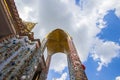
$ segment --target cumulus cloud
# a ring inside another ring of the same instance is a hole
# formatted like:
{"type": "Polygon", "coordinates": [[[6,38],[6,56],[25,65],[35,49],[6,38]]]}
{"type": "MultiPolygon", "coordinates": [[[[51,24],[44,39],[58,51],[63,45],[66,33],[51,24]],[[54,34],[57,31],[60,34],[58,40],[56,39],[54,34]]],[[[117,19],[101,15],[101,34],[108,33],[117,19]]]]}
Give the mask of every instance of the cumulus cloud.
{"type": "Polygon", "coordinates": [[[113,58],[118,57],[119,57],[120,53],[119,54],[120,50],[120,46],[116,43],[111,41],[104,41],[97,38],[98,39],[95,39],[94,43],[95,42],[93,50],[91,51],[93,59],[98,62],[98,66],[99,65],[97,69],[99,72],[101,70],[103,65],[105,66],[109,65],[107,64],[111,62],[113,58]]]}
{"type": "Polygon", "coordinates": [[[39,0],[33,0],[35,1],[31,0],[27,1],[28,0],[15,0],[15,3],[17,6],[18,11],[21,18],[26,21],[30,21],[37,22],[38,20],[38,16],[39,12],[38,14],[39,9],[38,11],[39,4],[39,0]]]}
{"type": "MultiPolygon", "coordinates": [[[[34,30],[33,30],[35,34],[35,37],[42,39],[46,36],[44,35],[53,30],[57,28],[60,28],[68,32],[72,37],[79,55],[82,61],[86,61],[89,54],[94,43],[94,39],[96,39],[96,35],[101,32],[101,29],[105,27],[106,27],[106,23],[103,19],[106,14],[107,14],[109,10],[115,9],[115,13],[119,18],[120,14],[120,5],[119,7],[120,1],[116,0],[80,0],[80,6],[79,6],[75,4],[75,0],[51,0],[45,1],[47,0],[31,0],[27,1],[21,0],[15,0],[21,17],[26,20],[37,21],[38,23],[38,24],[34,30]],[[97,23],[98,25],[95,24],[97,23]]],[[[109,46],[111,44],[110,48],[107,48],[106,52],[103,51],[105,50],[98,50],[100,51],[99,54],[92,54],[92,56],[96,56],[95,60],[100,58],[100,62],[98,62],[99,67],[98,70],[101,70],[102,66],[105,65],[106,65],[111,62],[112,59],[118,56],[118,52],[117,54],[115,50],[120,46],[113,42],[105,42],[101,40],[98,39],[98,42],[101,42],[103,47],[109,46]],[[110,51],[113,51],[111,55],[105,58],[101,56],[103,55],[105,55],[103,54],[110,51]],[[112,56],[113,54],[113,58],[112,56]]],[[[60,64],[56,65],[58,66],[53,65],[55,70],[59,69],[60,64]]],[[[97,46],[99,47],[96,49],[96,53],[98,48],[102,49],[101,46],[97,46]]],[[[55,62],[56,61],[59,59],[55,58],[55,62]]],[[[64,63],[64,68],[65,66],[65,64],[67,63],[61,62],[64,63]]],[[[63,67],[61,67],[61,71],[63,68],[63,67]]],[[[64,56],[62,59],[64,60],[64,56]]]]}
{"type": "Polygon", "coordinates": [[[55,71],[55,72],[62,73],[62,70],[66,69],[64,68],[67,67],[67,58],[66,54],[60,53],[56,53],[58,54],[54,54],[52,57],[51,63],[50,66],[51,64],[50,69],[56,70],[55,71]]]}
{"type": "Polygon", "coordinates": [[[120,76],[118,76],[114,79],[116,80],[120,80],[120,76]]]}
{"type": "Polygon", "coordinates": [[[66,80],[67,78],[67,73],[66,72],[62,74],[60,78],[54,78],[51,80],[66,80]]]}

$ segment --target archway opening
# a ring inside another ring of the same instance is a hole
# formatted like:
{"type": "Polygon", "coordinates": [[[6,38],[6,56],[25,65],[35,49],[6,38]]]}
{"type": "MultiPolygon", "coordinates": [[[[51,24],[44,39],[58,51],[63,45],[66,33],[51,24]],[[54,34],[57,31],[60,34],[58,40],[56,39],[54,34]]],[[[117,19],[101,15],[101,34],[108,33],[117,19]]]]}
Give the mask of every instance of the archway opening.
{"type": "Polygon", "coordinates": [[[79,59],[78,55],[73,42],[71,36],[70,38],[69,34],[64,31],[60,29],[57,29],[51,32],[44,38],[42,43],[43,43],[41,50],[42,50],[42,54],[44,52],[45,48],[47,48],[47,52],[46,67],[43,72],[43,74],[42,74],[45,79],[47,78],[47,80],[69,80],[71,79],[72,80],[87,80],[87,78],[85,74],[83,67],[82,69],[82,64],[80,60],[79,59]],[[56,55],[60,52],[61,53],[65,53],[62,55],[66,55],[66,57],[60,57],[62,56],[59,56],[63,54],[56,55]],[[66,72],[64,72],[65,70],[65,66],[66,68],[66,72]],[[68,64],[69,66],[68,68],[67,66],[68,64]],[[69,79],[69,76],[71,78],[69,79]],[[70,76],[69,75],[67,74],[70,74],[70,76]],[[69,71],[68,69],[69,68],[69,71]]]}
{"type": "Polygon", "coordinates": [[[67,59],[67,55],[63,53],[55,53],[54,55],[53,53],[51,60],[49,68],[47,80],[69,80],[69,72],[67,59]]]}

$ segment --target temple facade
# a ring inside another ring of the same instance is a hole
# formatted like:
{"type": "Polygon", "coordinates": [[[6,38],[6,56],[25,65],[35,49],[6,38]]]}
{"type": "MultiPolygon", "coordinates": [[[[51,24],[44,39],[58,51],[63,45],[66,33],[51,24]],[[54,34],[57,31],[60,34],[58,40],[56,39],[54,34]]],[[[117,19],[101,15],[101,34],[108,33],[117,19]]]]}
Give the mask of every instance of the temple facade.
{"type": "Polygon", "coordinates": [[[44,57],[41,53],[40,47],[41,49],[41,44],[39,39],[34,39],[34,33],[30,31],[34,28],[35,24],[36,23],[22,21],[22,20],[19,16],[18,12],[16,8],[14,0],[0,0],[0,18],[1,16],[0,23],[0,80],[39,80],[40,74],[45,67],[46,69],[46,64],[44,58],[44,57]]]}
{"type": "Polygon", "coordinates": [[[73,42],[73,41],[70,35],[64,31],[60,29],[57,29],[49,33],[41,42],[40,39],[36,39],[34,38],[34,34],[32,31],[36,23],[28,22],[22,20],[19,16],[14,0],[0,0],[0,18],[1,16],[0,25],[0,80],[46,80],[49,68],[52,55],[53,55],[56,53],[61,52],[67,55],[68,66],[69,70],[70,80],[88,80],[86,75],[85,72],[85,67],[81,62],[78,56],[78,54],[73,42]],[[47,59],[45,60],[44,56],[44,52],[46,48],[47,50],[47,59]]]}

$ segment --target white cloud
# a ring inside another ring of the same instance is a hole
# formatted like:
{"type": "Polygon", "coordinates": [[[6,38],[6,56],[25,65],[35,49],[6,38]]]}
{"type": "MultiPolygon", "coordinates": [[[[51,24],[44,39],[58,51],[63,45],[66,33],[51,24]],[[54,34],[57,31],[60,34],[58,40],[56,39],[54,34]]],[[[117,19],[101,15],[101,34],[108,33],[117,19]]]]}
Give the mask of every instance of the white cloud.
{"type": "Polygon", "coordinates": [[[54,78],[51,80],[66,80],[67,78],[67,73],[66,72],[62,74],[60,78],[54,78]]]}
{"type": "Polygon", "coordinates": [[[95,61],[98,61],[98,65],[99,65],[97,69],[99,72],[101,70],[103,65],[105,66],[109,65],[107,64],[111,62],[113,58],[118,57],[119,57],[120,53],[119,54],[120,48],[120,46],[117,44],[111,41],[104,41],[97,38],[94,42],[94,44],[95,42],[94,47],[91,53],[92,53],[92,56],[95,61]]]}
{"type": "Polygon", "coordinates": [[[51,64],[50,65],[50,69],[56,70],[54,71],[57,72],[62,73],[62,69],[63,71],[66,66],[67,68],[67,58],[66,54],[60,53],[56,53],[58,54],[54,54],[52,57],[51,64]]]}
{"type": "Polygon", "coordinates": [[[115,7],[116,11],[115,12],[118,17],[120,18],[120,5],[118,4],[117,3],[117,2],[120,3],[120,1],[116,1],[116,9],[115,7]]]}
{"type": "MultiPolygon", "coordinates": [[[[116,0],[80,0],[80,6],[78,6],[75,4],[75,0],[35,0],[23,1],[25,0],[15,0],[18,7],[19,12],[22,18],[26,20],[37,21],[38,23],[38,24],[34,30],[35,36],[39,36],[40,40],[41,38],[42,40],[45,35],[46,34],[52,30],[57,29],[55,28],[60,28],[68,32],[72,37],[80,57],[82,61],[86,61],[92,46],[96,35],[100,32],[102,28],[106,27],[105,23],[107,22],[103,21],[104,16],[108,13],[108,11],[112,9],[116,9],[116,11],[115,12],[118,17],[120,16],[120,5],[119,7],[120,1],[116,0]],[[96,26],[96,23],[98,23],[100,24],[96,26]],[[27,7],[27,10],[23,8],[27,7]],[[25,17],[23,16],[26,15],[25,17]]],[[[117,53],[115,54],[114,55],[116,49],[115,48],[119,49],[118,48],[119,45],[118,45],[113,42],[109,42],[107,43],[98,39],[103,45],[106,44],[112,44],[113,46],[109,47],[107,51],[113,51],[114,56],[113,57],[111,56],[105,58],[100,56],[103,55],[104,51],[100,50],[99,55],[98,54],[94,54],[94,56],[99,57],[95,59],[100,59],[100,61],[98,64],[101,66],[97,69],[100,70],[104,64],[105,65],[106,65],[111,62],[112,58],[113,58],[117,57],[117,53]],[[107,62],[104,61],[108,60],[107,61],[107,62]],[[105,59],[102,59],[103,58],[105,59]]],[[[57,69],[57,66],[60,66],[60,64],[59,64],[55,67],[53,64],[52,66],[56,71],[57,69]]],[[[57,70],[60,70],[65,69],[62,67],[60,67],[62,68],[57,70]]],[[[55,58],[55,62],[56,61],[59,59],[55,58]]],[[[64,67],[66,63],[62,62],[64,65],[64,67]]],[[[63,56],[62,59],[64,60],[63,56]]]]}
{"type": "Polygon", "coordinates": [[[38,11],[39,4],[39,0],[33,0],[35,1],[31,0],[27,1],[28,0],[15,0],[15,3],[17,6],[18,11],[21,18],[26,21],[34,21],[35,22],[39,20],[37,20],[38,18],[37,19],[39,12],[38,14],[39,10],[38,11]]]}
{"type": "Polygon", "coordinates": [[[116,80],[120,80],[120,76],[118,76],[114,79],[116,80]]]}

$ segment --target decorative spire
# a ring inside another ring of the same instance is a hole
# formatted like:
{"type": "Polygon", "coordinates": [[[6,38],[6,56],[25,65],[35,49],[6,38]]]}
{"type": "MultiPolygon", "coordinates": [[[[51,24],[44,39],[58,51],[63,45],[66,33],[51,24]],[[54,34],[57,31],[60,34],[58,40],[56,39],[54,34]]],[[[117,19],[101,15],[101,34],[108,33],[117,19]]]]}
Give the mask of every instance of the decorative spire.
{"type": "Polygon", "coordinates": [[[23,21],[23,23],[26,27],[27,30],[31,32],[33,28],[34,28],[37,23],[29,22],[23,21]]]}

